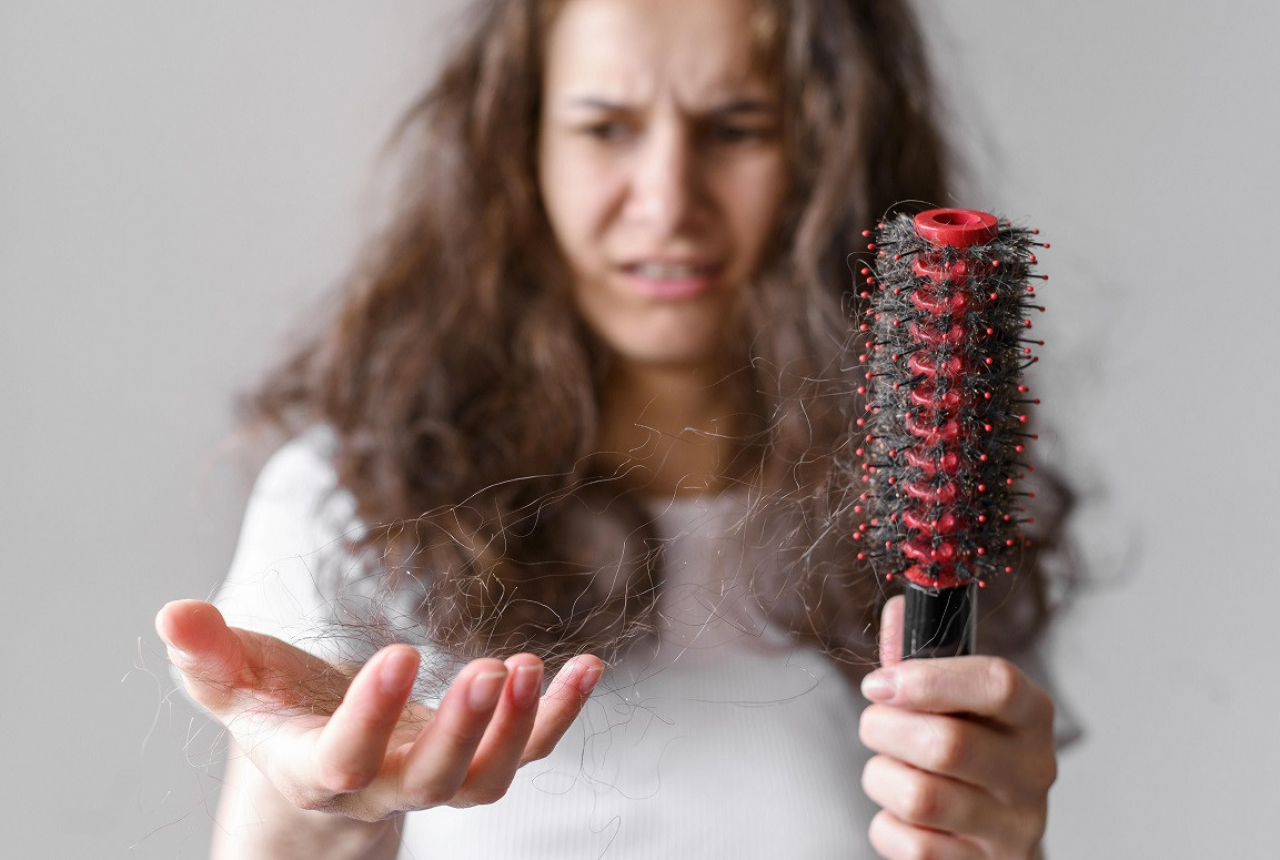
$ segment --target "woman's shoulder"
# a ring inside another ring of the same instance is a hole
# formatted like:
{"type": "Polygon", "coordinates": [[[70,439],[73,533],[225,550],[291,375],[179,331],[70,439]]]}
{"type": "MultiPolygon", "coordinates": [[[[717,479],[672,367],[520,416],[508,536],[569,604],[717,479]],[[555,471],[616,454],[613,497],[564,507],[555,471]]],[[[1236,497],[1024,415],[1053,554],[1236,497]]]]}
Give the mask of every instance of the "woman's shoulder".
{"type": "Polygon", "coordinates": [[[261,469],[247,504],[239,539],[230,568],[214,600],[231,625],[269,634],[299,644],[312,639],[324,628],[342,623],[350,613],[345,605],[356,597],[356,585],[366,579],[364,565],[353,548],[362,531],[352,497],[339,484],[332,459],[337,437],[329,428],[315,426],[280,447],[261,469]]]}
{"type": "Polygon", "coordinates": [[[299,550],[320,540],[325,543],[359,529],[353,496],[341,486],[334,463],[334,455],[337,445],[337,434],[326,425],[315,425],[288,441],[273,453],[260,470],[247,503],[242,536],[264,537],[278,544],[293,543],[299,550]]]}
{"type": "Polygon", "coordinates": [[[333,459],[337,444],[337,435],[328,425],[316,424],[297,435],[278,448],[267,460],[258,474],[251,501],[266,494],[318,497],[339,489],[333,459]]]}

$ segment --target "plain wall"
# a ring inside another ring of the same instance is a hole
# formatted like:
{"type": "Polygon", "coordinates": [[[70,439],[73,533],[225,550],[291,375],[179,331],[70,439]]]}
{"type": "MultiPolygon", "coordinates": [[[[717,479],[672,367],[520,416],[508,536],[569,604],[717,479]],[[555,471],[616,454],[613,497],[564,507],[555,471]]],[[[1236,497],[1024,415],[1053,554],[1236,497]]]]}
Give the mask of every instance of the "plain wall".
{"type": "MultiPolygon", "coordinates": [[[[0,0],[0,517],[5,616],[0,687],[0,815],[8,857],[202,857],[209,832],[221,737],[171,689],[151,615],[169,598],[207,595],[229,562],[249,473],[218,451],[232,425],[231,402],[280,352],[281,337],[342,273],[376,214],[372,167],[391,124],[433,66],[457,4],[397,1],[184,4],[142,0],[0,0]]],[[[1261,2],[934,3],[923,3],[950,93],[953,128],[973,167],[964,204],[990,208],[1039,226],[1048,241],[1044,359],[1036,381],[1048,427],[1043,449],[1086,490],[1076,541],[1096,580],[1059,627],[1052,648],[1061,689],[1088,734],[1063,755],[1048,839],[1050,857],[1271,857],[1272,774],[1280,753],[1273,717],[1280,705],[1270,634],[1280,590],[1270,557],[1277,466],[1274,326],[1280,306],[1271,256],[1276,190],[1280,6],[1261,2]]]]}

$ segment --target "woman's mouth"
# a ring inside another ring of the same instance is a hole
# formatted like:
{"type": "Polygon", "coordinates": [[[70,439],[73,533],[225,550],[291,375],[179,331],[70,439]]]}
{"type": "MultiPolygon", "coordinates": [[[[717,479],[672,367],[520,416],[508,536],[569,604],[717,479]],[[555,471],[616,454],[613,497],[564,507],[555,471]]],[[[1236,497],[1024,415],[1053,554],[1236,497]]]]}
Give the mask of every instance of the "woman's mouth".
{"type": "Polygon", "coordinates": [[[721,266],[713,264],[661,261],[642,261],[622,266],[621,270],[628,285],[646,297],[658,299],[678,299],[691,298],[709,291],[714,285],[721,271],[721,266]]]}

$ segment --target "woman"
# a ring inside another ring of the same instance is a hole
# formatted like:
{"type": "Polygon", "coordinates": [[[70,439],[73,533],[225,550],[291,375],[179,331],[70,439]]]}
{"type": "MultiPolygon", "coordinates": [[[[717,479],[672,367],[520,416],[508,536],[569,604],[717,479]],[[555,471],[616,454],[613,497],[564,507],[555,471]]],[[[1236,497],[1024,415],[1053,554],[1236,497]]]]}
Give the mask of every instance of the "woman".
{"type": "MultiPolygon", "coordinates": [[[[262,419],[303,433],[271,462],[258,484],[220,607],[184,600],[164,608],[156,623],[193,697],[226,725],[236,742],[219,811],[216,856],[431,856],[858,856],[869,840],[882,857],[1030,857],[1038,851],[1054,769],[1051,699],[1020,670],[995,656],[897,663],[901,606],[889,603],[880,632],[884,667],[868,674],[881,595],[869,571],[851,567],[840,496],[850,385],[841,366],[849,253],[859,230],[899,199],[944,200],[942,146],[929,117],[929,90],[917,31],[898,3],[746,0],[484,2],[471,29],[403,130],[420,155],[402,210],[353,281],[334,322],[265,385],[256,402],[262,419]],[[455,675],[433,707],[409,699],[417,677],[455,675]],[[546,664],[562,665],[541,697],[546,664]]],[[[1044,614],[988,623],[1023,643],[1044,614]]]]}

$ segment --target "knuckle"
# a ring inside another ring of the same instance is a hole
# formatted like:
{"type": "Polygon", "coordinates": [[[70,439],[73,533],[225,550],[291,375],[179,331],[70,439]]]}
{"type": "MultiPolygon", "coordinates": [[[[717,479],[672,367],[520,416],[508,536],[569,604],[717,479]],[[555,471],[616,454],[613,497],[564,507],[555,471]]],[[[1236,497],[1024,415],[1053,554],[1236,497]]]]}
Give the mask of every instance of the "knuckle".
{"type": "Polygon", "coordinates": [[[358,790],[367,786],[372,779],[372,775],[361,768],[352,766],[328,765],[321,765],[319,775],[320,782],[323,787],[333,794],[342,794],[358,790]]]}
{"type": "Polygon", "coordinates": [[[1019,758],[1019,767],[1016,773],[1021,787],[1039,797],[1045,797],[1057,779],[1059,773],[1056,752],[1050,738],[1041,746],[1025,751],[1019,758]]]}
{"type": "Polygon", "coordinates": [[[1038,843],[1045,834],[1047,826],[1047,799],[1034,807],[1032,814],[1028,818],[1029,831],[1028,835],[1033,843],[1038,843]]]}
{"type": "Polygon", "coordinates": [[[483,786],[477,787],[467,792],[467,799],[470,804],[475,805],[488,805],[496,802],[506,796],[508,785],[500,786],[483,786]]]}
{"type": "Polygon", "coordinates": [[[864,765],[861,776],[861,786],[864,792],[870,797],[874,799],[876,795],[876,771],[878,767],[878,756],[874,756],[864,765]]]}
{"type": "Polygon", "coordinates": [[[879,812],[872,820],[869,830],[870,840],[881,856],[894,858],[894,860],[934,860],[942,856],[924,832],[902,824],[891,812],[879,812]]]}
{"type": "Polygon", "coordinates": [[[882,811],[875,814],[872,819],[868,831],[868,837],[872,845],[883,856],[887,856],[886,851],[888,832],[891,828],[888,814],[882,811]]]}
{"type": "Polygon", "coordinates": [[[933,781],[921,774],[912,776],[906,779],[900,790],[901,816],[913,822],[926,823],[934,820],[940,808],[939,790],[933,781]]]}
{"type": "Polygon", "coordinates": [[[858,729],[859,739],[863,745],[871,749],[876,749],[879,735],[879,728],[882,712],[881,706],[876,705],[869,705],[864,710],[859,720],[858,729]]]}
{"type": "Polygon", "coordinates": [[[907,661],[907,665],[898,667],[900,692],[911,702],[928,702],[936,699],[945,687],[946,676],[939,672],[935,666],[926,661],[907,661]]]}
{"type": "Polygon", "coordinates": [[[343,808],[340,813],[348,818],[368,823],[373,823],[387,820],[398,813],[395,811],[379,810],[371,808],[359,807],[352,808],[343,808]]]}
{"type": "Polygon", "coordinates": [[[1047,822],[1047,801],[1020,810],[1011,829],[1015,839],[1025,846],[1035,846],[1039,844],[1045,833],[1047,822]]]}
{"type": "Polygon", "coordinates": [[[1031,697],[1030,715],[1035,724],[1042,727],[1052,735],[1057,709],[1054,701],[1048,693],[1037,687],[1035,691],[1035,695],[1031,697]]]}
{"type": "Polygon", "coordinates": [[[445,746],[456,750],[473,748],[482,737],[488,722],[476,724],[466,723],[459,725],[453,725],[447,726],[441,724],[438,730],[440,742],[445,746]]]}
{"type": "Polygon", "coordinates": [[[987,688],[993,704],[1000,710],[1005,710],[1016,702],[1022,690],[1022,676],[1020,671],[1011,663],[1005,660],[996,658],[990,662],[987,672],[987,688]]]}
{"type": "Polygon", "coordinates": [[[428,809],[448,804],[454,799],[456,792],[453,788],[433,783],[428,783],[414,788],[404,794],[408,807],[412,809],[428,809]]]}
{"type": "Polygon", "coordinates": [[[928,754],[930,762],[934,767],[946,771],[952,771],[964,764],[967,752],[964,734],[957,728],[945,723],[935,725],[930,733],[930,741],[928,745],[928,754]]]}
{"type": "Polygon", "coordinates": [[[1051,754],[1038,758],[1032,768],[1029,781],[1034,789],[1046,794],[1057,780],[1058,770],[1056,755],[1051,754]]]}
{"type": "Polygon", "coordinates": [[[554,748],[553,744],[546,742],[533,742],[526,747],[525,751],[520,760],[521,765],[547,758],[554,748]]]}
{"type": "Polygon", "coordinates": [[[936,855],[921,840],[914,838],[908,838],[905,843],[901,856],[905,860],[935,860],[936,855]]]}
{"type": "Polygon", "coordinates": [[[937,860],[940,856],[923,836],[913,833],[908,833],[901,839],[895,856],[905,860],[937,860]]]}

